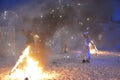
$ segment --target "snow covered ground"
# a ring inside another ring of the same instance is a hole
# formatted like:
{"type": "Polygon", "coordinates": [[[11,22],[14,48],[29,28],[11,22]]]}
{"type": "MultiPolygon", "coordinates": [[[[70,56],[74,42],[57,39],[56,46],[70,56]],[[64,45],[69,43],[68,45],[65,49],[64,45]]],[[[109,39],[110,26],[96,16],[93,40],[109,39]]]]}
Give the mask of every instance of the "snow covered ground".
{"type": "MultiPolygon", "coordinates": [[[[60,74],[60,76],[55,79],[51,79],[54,80],[120,80],[120,53],[114,52],[100,52],[105,54],[93,55],[92,54],[92,59],[90,63],[83,63],[81,62],[82,58],[80,57],[76,57],[76,54],[68,54],[70,53],[64,54],[54,54],[50,56],[50,63],[47,67],[46,70],[49,71],[54,71],[60,74]]],[[[10,68],[11,67],[7,66],[5,68],[3,61],[0,61],[0,65],[3,65],[1,66],[0,67],[0,74],[2,74],[4,72],[10,68]]],[[[0,75],[1,79],[3,77],[0,75]]]]}

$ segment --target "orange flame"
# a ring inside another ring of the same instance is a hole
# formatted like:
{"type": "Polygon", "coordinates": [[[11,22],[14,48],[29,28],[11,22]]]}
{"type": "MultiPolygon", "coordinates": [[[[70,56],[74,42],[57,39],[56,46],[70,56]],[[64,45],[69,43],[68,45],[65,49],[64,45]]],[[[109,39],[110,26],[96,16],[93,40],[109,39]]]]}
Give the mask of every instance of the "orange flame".
{"type": "Polygon", "coordinates": [[[95,44],[93,46],[90,42],[89,46],[90,48],[90,53],[93,54],[98,54],[98,50],[95,44]]]}
{"type": "Polygon", "coordinates": [[[40,66],[42,67],[38,66],[39,62],[34,60],[30,55],[29,57],[29,53],[30,47],[29,45],[23,52],[23,53],[19,58],[15,66],[12,68],[11,73],[11,74],[6,76],[1,80],[24,80],[25,78],[29,78],[31,80],[37,80],[50,79],[54,78],[54,79],[60,75],[54,72],[55,73],[51,73],[43,72],[43,70],[42,66],[40,66]],[[26,61],[26,62],[25,66],[21,68],[21,67],[18,66],[22,63],[24,63],[24,58],[26,61]]]}
{"type": "Polygon", "coordinates": [[[13,68],[12,68],[11,72],[13,72],[19,65],[23,60],[23,59],[29,55],[29,52],[30,46],[29,46],[24,50],[23,55],[22,54],[13,68]]]}

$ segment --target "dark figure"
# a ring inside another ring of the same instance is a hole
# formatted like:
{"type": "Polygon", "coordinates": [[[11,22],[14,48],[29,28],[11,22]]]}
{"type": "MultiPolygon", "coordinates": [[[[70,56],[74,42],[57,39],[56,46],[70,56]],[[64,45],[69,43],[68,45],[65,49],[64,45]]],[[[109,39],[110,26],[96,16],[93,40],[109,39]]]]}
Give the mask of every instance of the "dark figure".
{"type": "Polygon", "coordinates": [[[34,43],[34,35],[32,31],[31,30],[26,33],[23,29],[22,31],[26,38],[26,45],[32,45],[30,44],[34,43]]]}
{"type": "Polygon", "coordinates": [[[68,46],[66,42],[63,47],[63,53],[68,53],[68,46]]]}
{"type": "Polygon", "coordinates": [[[85,53],[83,61],[82,60],[83,63],[88,62],[89,64],[91,57],[90,49],[89,45],[92,44],[90,39],[88,35],[88,32],[85,32],[83,33],[84,41],[85,53]]]}
{"type": "Polygon", "coordinates": [[[27,77],[23,80],[29,80],[27,77]]]}

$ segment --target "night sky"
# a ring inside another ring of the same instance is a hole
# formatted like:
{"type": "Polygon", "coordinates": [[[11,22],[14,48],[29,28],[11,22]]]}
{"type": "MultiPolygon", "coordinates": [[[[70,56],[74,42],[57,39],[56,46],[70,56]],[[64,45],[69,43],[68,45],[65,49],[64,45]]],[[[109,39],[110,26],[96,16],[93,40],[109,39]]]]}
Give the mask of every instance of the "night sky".
{"type": "MultiPolygon", "coordinates": [[[[102,14],[102,16],[104,16],[109,15],[107,14],[104,14],[108,12],[109,12],[109,13],[110,14],[112,13],[112,18],[115,20],[120,20],[119,13],[120,15],[120,0],[104,0],[106,1],[102,0],[97,1],[95,0],[61,0],[62,2],[67,3],[73,3],[82,2],[86,4],[89,4],[87,5],[86,6],[86,10],[85,8],[86,12],[86,16],[87,15],[90,13],[93,13],[91,14],[96,15],[96,13],[97,10],[99,13],[97,13],[98,14],[102,14]],[[112,11],[110,12],[109,11],[109,9],[111,9],[110,11],[112,11]],[[104,13],[102,13],[100,12],[103,11],[104,13]]],[[[44,2],[42,3],[47,3],[49,2],[55,4],[53,3],[57,3],[55,2],[60,0],[0,0],[0,11],[8,10],[17,9],[17,7],[18,7],[31,3],[39,2],[40,3],[44,2]]],[[[37,5],[39,5],[38,3],[37,5]]]]}
{"type": "Polygon", "coordinates": [[[22,5],[30,2],[34,0],[0,0],[0,7],[1,9],[0,10],[7,10],[12,9],[19,6],[23,6],[22,5]]]}

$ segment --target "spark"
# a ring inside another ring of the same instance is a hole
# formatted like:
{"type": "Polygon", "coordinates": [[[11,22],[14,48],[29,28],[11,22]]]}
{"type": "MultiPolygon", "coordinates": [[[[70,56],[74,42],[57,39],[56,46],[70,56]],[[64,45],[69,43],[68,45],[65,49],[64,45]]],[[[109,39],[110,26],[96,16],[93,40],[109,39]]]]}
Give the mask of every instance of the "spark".
{"type": "Polygon", "coordinates": [[[11,43],[8,43],[8,46],[11,46],[11,43]]]}
{"type": "Polygon", "coordinates": [[[84,25],[82,24],[84,23],[80,22],[77,24],[84,25]]]}
{"type": "Polygon", "coordinates": [[[40,17],[43,18],[42,14],[40,17]]]}
{"type": "Polygon", "coordinates": [[[64,16],[60,15],[58,16],[61,18],[64,16]]]}
{"type": "Polygon", "coordinates": [[[59,10],[61,8],[58,7],[55,9],[59,10]]]}
{"type": "Polygon", "coordinates": [[[4,32],[5,36],[7,33],[8,32],[4,32]]]}
{"type": "Polygon", "coordinates": [[[72,35],[71,37],[72,41],[74,38],[72,35]]]}
{"type": "Polygon", "coordinates": [[[82,4],[79,3],[76,5],[80,6],[82,4]]]}
{"type": "Polygon", "coordinates": [[[54,8],[52,11],[51,9],[51,12],[55,12],[54,8]]]}
{"type": "Polygon", "coordinates": [[[86,30],[89,30],[91,28],[87,27],[86,30]]]}
{"type": "Polygon", "coordinates": [[[103,35],[101,34],[99,34],[98,39],[101,40],[102,40],[103,35]]]}
{"type": "Polygon", "coordinates": [[[9,12],[5,11],[4,12],[4,16],[7,16],[7,13],[9,12]]]}
{"type": "Polygon", "coordinates": [[[68,6],[70,6],[70,4],[65,5],[68,6]]]}
{"type": "Polygon", "coordinates": [[[85,19],[88,21],[91,19],[89,18],[85,19]]]}

